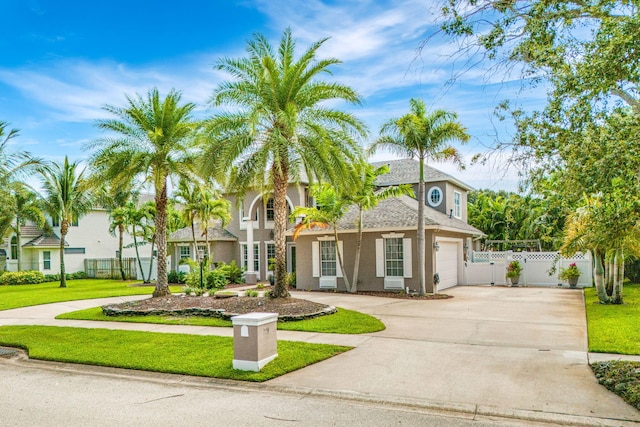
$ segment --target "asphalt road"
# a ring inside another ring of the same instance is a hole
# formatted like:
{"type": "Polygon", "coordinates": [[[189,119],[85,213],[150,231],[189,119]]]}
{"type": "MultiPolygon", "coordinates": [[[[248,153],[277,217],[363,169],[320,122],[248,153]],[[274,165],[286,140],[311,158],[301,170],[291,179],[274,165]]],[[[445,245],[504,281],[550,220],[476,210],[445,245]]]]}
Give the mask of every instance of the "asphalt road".
{"type": "Polygon", "coordinates": [[[334,426],[457,426],[541,425],[508,419],[495,420],[478,418],[471,414],[465,415],[371,402],[362,402],[339,398],[276,392],[261,387],[226,384],[211,380],[159,374],[137,373],[101,368],[82,367],[26,361],[22,363],[0,358],[0,384],[2,391],[0,402],[0,426],[7,426],[201,426],[334,426]]]}

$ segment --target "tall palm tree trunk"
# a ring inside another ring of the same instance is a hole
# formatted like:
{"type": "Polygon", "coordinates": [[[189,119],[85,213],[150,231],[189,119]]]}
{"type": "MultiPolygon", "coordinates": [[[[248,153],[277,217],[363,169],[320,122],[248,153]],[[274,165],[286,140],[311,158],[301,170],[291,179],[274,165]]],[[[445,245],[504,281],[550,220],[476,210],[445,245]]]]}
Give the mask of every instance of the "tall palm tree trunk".
{"type": "Polygon", "coordinates": [[[119,262],[120,271],[122,280],[125,281],[126,277],[123,262],[123,254],[122,256],[123,249],[123,245],[124,225],[122,224],[118,224],[119,244],[118,258],[119,262]]]}
{"type": "Polygon", "coordinates": [[[21,261],[22,259],[22,254],[21,235],[20,218],[18,217],[15,219],[17,220],[16,225],[16,240],[17,246],[16,250],[17,260],[17,267],[18,271],[22,271],[21,261]]]}
{"type": "Polygon", "coordinates": [[[158,275],[154,292],[152,297],[161,297],[171,295],[168,284],[166,257],[166,229],[167,215],[166,211],[167,205],[167,186],[166,177],[163,177],[160,188],[156,188],[155,202],[156,204],[156,235],[155,239],[157,244],[158,255],[157,270],[158,275]]]}
{"type": "Polygon", "coordinates": [[[65,218],[61,222],[61,231],[60,229],[61,237],[59,250],[60,252],[60,288],[67,288],[66,280],[66,276],[64,258],[64,245],[66,237],[68,230],[68,222],[65,218]]]}
{"type": "Polygon", "coordinates": [[[274,270],[275,281],[275,285],[271,295],[276,298],[285,298],[290,295],[286,287],[286,282],[285,278],[286,272],[286,240],[287,210],[286,192],[288,181],[288,174],[284,165],[279,168],[274,165],[273,168],[274,192],[273,196],[274,200],[274,234],[275,256],[275,266],[274,270]]]}
{"type": "Polygon", "coordinates": [[[352,292],[352,288],[347,276],[345,268],[344,269],[343,255],[340,250],[339,245],[338,234],[337,229],[337,225],[334,223],[333,227],[336,250],[338,261],[340,267],[343,275],[343,279],[345,283],[346,290],[349,292],[352,292]]]}
{"type": "Polygon", "coordinates": [[[132,227],[132,231],[133,235],[135,252],[136,254],[136,258],[138,262],[138,268],[140,269],[140,273],[144,282],[146,283],[146,281],[142,265],[138,247],[135,224],[132,227]]]}
{"type": "Polygon", "coordinates": [[[605,282],[605,273],[603,265],[602,255],[600,251],[594,250],[593,254],[594,260],[594,280],[596,288],[600,303],[609,303],[609,298],[606,291],[605,282]]]}
{"type": "Polygon", "coordinates": [[[153,255],[155,243],[155,235],[152,237],[151,246],[150,263],[148,275],[149,276],[147,276],[150,283],[151,279],[153,268],[153,259],[154,259],[153,255]]]}
{"type": "MultiPolygon", "coordinates": [[[[420,157],[419,160],[420,161],[419,172],[420,173],[418,187],[418,216],[417,235],[418,257],[419,279],[420,295],[426,295],[426,264],[425,228],[424,223],[425,195],[424,192],[424,157],[420,157]]],[[[434,286],[434,294],[436,290],[434,286]]]]}
{"type": "Polygon", "coordinates": [[[192,217],[191,223],[191,227],[193,243],[193,259],[198,262],[199,258],[198,249],[196,236],[195,229],[195,222],[193,218],[192,217]]]}
{"type": "Polygon", "coordinates": [[[361,252],[362,245],[363,223],[364,210],[360,206],[359,212],[359,216],[357,225],[358,229],[356,244],[356,250],[355,255],[353,276],[352,277],[351,290],[352,294],[357,292],[357,287],[359,272],[359,268],[361,252]]]}

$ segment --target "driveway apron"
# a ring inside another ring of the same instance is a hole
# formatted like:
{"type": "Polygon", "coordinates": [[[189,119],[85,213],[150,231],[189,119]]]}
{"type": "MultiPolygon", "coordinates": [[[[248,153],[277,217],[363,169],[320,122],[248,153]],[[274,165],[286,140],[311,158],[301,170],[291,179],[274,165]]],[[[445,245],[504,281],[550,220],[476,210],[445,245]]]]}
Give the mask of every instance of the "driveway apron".
{"type": "Polygon", "coordinates": [[[351,392],[409,401],[423,400],[453,405],[466,404],[499,408],[504,412],[521,410],[566,415],[640,421],[640,413],[598,384],[588,365],[586,324],[583,297],[580,291],[545,288],[457,287],[446,291],[453,299],[414,301],[372,297],[307,293],[294,295],[300,298],[327,302],[374,315],[383,321],[387,327],[353,350],[328,360],[270,381],[274,385],[351,392]]]}

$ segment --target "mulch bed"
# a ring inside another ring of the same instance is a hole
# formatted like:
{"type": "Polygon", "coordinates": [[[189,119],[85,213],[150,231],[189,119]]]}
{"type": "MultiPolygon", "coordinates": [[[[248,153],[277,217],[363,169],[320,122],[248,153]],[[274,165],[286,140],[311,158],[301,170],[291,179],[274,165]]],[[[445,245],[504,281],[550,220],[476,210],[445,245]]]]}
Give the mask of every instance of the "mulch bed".
{"type": "Polygon", "coordinates": [[[194,315],[227,318],[240,314],[244,314],[252,312],[262,312],[279,313],[279,320],[300,320],[336,312],[335,307],[296,298],[270,299],[272,298],[244,297],[218,298],[206,296],[197,297],[191,296],[172,295],[167,297],[155,298],[110,305],[103,307],[103,312],[108,315],[194,315]]]}

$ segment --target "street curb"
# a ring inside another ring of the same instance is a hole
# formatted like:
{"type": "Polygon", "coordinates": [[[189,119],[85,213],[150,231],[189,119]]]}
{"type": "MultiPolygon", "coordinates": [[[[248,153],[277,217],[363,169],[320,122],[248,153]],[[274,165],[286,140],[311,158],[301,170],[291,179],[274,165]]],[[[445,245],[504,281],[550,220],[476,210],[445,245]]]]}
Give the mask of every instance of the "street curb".
{"type": "Polygon", "coordinates": [[[290,386],[272,385],[267,382],[261,383],[242,382],[232,380],[133,370],[118,368],[45,361],[29,359],[25,351],[20,351],[19,355],[5,359],[0,359],[0,363],[10,363],[29,368],[84,375],[88,375],[135,381],[141,381],[174,386],[194,387],[204,389],[233,390],[246,390],[330,399],[334,399],[367,405],[384,406],[390,408],[428,413],[434,415],[451,416],[474,420],[491,419],[502,419],[506,421],[520,420],[541,423],[571,426],[639,426],[640,422],[626,419],[602,418],[510,408],[502,408],[493,406],[439,401],[406,397],[393,397],[362,393],[344,390],[340,391],[290,386]]]}

